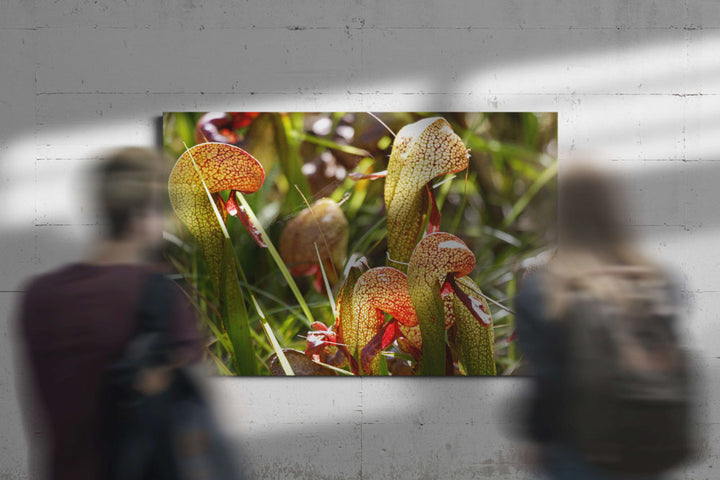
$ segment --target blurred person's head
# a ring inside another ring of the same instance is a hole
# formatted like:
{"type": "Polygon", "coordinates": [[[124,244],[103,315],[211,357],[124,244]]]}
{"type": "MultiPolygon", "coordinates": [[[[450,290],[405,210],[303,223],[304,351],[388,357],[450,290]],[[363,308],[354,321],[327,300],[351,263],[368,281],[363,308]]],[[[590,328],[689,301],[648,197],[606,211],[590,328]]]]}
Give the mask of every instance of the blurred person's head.
{"type": "Polygon", "coordinates": [[[595,161],[578,159],[561,171],[558,181],[559,200],[558,209],[558,250],[556,258],[549,263],[548,270],[553,280],[550,309],[555,314],[561,314],[569,291],[580,289],[590,292],[599,298],[615,303],[623,302],[628,280],[632,282],[645,279],[658,280],[659,270],[641,254],[635,247],[627,227],[622,224],[621,214],[632,207],[622,195],[618,180],[608,168],[601,168],[595,161]]]}
{"type": "Polygon", "coordinates": [[[591,250],[611,257],[619,255],[621,250],[629,241],[626,230],[622,228],[620,218],[620,209],[624,202],[616,181],[611,173],[589,161],[577,161],[562,172],[558,181],[559,198],[558,213],[558,231],[561,250],[591,250]]]}
{"type": "Polygon", "coordinates": [[[96,178],[98,206],[106,221],[107,230],[105,235],[106,243],[128,244],[137,249],[149,251],[159,246],[162,238],[163,210],[166,187],[166,175],[164,175],[164,159],[161,153],[154,149],[137,147],[127,147],[109,153],[106,159],[96,170],[96,178]]]}

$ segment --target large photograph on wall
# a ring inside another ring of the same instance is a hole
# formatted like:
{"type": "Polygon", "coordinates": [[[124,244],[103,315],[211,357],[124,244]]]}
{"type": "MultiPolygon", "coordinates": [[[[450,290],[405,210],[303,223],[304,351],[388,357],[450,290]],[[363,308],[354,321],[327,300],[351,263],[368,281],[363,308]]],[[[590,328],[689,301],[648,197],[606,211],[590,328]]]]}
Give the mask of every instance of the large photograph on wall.
{"type": "Polygon", "coordinates": [[[526,269],[552,253],[556,212],[557,114],[552,112],[419,112],[168,112],[163,115],[163,147],[168,156],[168,184],[171,207],[166,228],[164,253],[206,333],[206,359],[220,375],[384,375],[494,376],[522,373],[522,359],[515,345],[513,299],[519,281],[526,269]]]}

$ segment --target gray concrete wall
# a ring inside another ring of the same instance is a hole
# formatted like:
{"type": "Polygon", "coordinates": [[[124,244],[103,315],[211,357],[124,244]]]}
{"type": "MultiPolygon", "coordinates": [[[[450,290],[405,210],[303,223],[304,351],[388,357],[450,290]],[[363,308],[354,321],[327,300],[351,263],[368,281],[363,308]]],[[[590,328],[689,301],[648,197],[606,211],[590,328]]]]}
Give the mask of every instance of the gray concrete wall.
{"type": "MultiPolygon", "coordinates": [[[[79,174],[99,150],[115,145],[154,143],[154,118],[166,110],[395,110],[558,111],[560,164],[575,151],[601,152],[609,167],[623,173],[636,208],[625,217],[650,251],[678,272],[691,312],[683,331],[698,353],[702,414],[697,421],[706,433],[705,450],[697,462],[678,471],[677,478],[710,479],[720,476],[720,352],[717,313],[720,302],[720,204],[720,2],[711,1],[444,1],[352,1],[122,0],[2,0],[0,7],[0,467],[0,479],[28,478],[27,452],[13,378],[24,367],[13,360],[8,320],[27,277],[79,256],[97,229],[79,183],[79,174]]],[[[248,379],[215,380],[214,387],[222,418],[257,478],[397,479],[531,478],[521,446],[507,435],[518,419],[512,403],[526,385],[525,379],[248,379]]]]}

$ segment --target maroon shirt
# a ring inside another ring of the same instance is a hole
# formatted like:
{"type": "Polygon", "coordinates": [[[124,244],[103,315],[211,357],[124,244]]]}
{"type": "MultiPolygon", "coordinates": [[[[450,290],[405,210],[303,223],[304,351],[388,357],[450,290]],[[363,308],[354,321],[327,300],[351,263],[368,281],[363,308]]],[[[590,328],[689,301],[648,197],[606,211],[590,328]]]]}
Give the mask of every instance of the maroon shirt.
{"type": "MultiPolygon", "coordinates": [[[[30,374],[38,404],[42,409],[49,428],[49,477],[53,479],[94,480],[102,478],[106,462],[102,421],[102,393],[106,368],[120,357],[136,331],[139,300],[150,267],[137,265],[119,265],[99,266],[87,264],[73,264],[54,272],[37,277],[28,284],[23,301],[19,328],[30,363],[30,374]]],[[[170,308],[173,338],[191,348],[198,349],[200,338],[191,309],[178,288],[176,304],[170,308]]]]}

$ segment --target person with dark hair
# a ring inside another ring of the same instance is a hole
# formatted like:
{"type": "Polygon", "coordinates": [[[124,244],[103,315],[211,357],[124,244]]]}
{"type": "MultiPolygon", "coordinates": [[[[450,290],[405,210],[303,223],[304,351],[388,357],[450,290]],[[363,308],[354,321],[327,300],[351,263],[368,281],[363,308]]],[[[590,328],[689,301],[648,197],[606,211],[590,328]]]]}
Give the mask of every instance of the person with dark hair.
{"type": "Polygon", "coordinates": [[[622,198],[610,173],[580,161],[561,172],[559,179],[558,252],[546,267],[527,273],[516,299],[518,342],[531,370],[533,391],[528,410],[526,433],[538,445],[540,466],[551,479],[655,479],[687,458],[690,451],[688,364],[677,337],[675,325],[680,309],[679,291],[669,275],[632,246],[627,230],[621,225],[622,198]]]}
{"type": "MultiPolygon", "coordinates": [[[[40,415],[46,453],[44,472],[47,479],[90,480],[107,478],[109,452],[103,416],[103,393],[108,367],[121,357],[137,331],[139,303],[149,276],[158,271],[156,256],[162,241],[163,206],[166,193],[166,179],[163,156],[157,150],[142,148],[124,148],[110,154],[95,172],[98,205],[107,220],[105,235],[94,246],[86,259],[32,279],[26,287],[22,302],[18,328],[29,365],[29,386],[40,415]]],[[[174,288],[167,309],[171,320],[170,333],[174,341],[174,362],[187,363],[199,357],[200,336],[192,312],[179,289],[174,288]]],[[[135,379],[135,388],[146,395],[154,395],[166,389],[171,378],[167,365],[142,370],[135,379]]]]}

